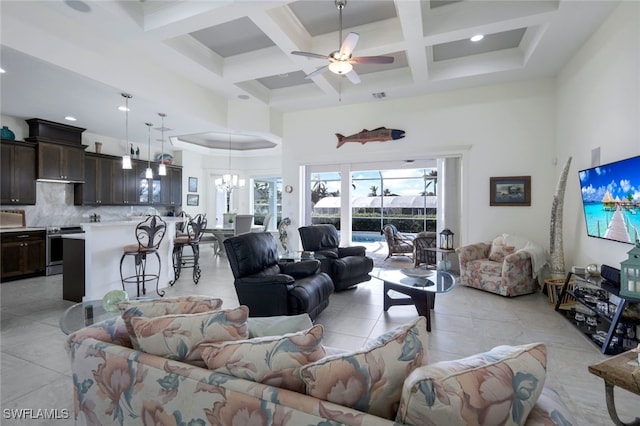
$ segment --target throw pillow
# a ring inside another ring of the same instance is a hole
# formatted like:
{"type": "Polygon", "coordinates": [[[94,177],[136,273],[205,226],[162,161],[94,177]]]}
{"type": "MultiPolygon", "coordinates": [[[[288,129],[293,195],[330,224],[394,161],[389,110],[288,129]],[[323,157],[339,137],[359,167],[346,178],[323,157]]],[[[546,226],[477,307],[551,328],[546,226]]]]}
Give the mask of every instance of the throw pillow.
{"type": "Polygon", "coordinates": [[[191,314],[219,310],[222,305],[222,299],[206,296],[183,296],[173,298],[144,300],[133,300],[121,303],[118,306],[130,336],[133,349],[140,349],[131,324],[131,318],[136,317],[145,317],[150,318],[172,314],[191,314]]]}
{"type": "Polygon", "coordinates": [[[498,237],[492,241],[488,259],[497,262],[503,262],[505,257],[515,252],[515,247],[506,245],[503,237],[498,237]]]}
{"type": "Polygon", "coordinates": [[[288,333],[293,333],[311,328],[313,324],[308,314],[303,314],[287,316],[255,317],[248,318],[249,334],[249,338],[268,336],[281,336],[288,333]]]}
{"type": "Polygon", "coordinates": [[[183,314],[167,315],[154,318],[140,317],[131,317],[131,323],[141,351],[175,360],[190,362],[201,360],[199,345],[205,342],[218,342],[232,340],[248,339],[247,321],[249,310],[245,305],[238,308],[193,314],[183,314]]]}
{"type": "Polygon", "coordinates": [[[401,396],[402,384],[411,371],[426,363],[427,337],[425,317],[419,317],[411,323],[397,328],[381,336],[364,349],[357,351],[325,358],[300,368],[299,374],[306,385],[306,393],[312,396],[392,420],[395,416],[401,396]]]}
{"type": "Polygon", "coordinates": [[[424,418],[429,419],[429,424],[466,425],[523,425],[541,393],[544,386],[546,371],[546,348],[543,342],[519,346],[498,346],[487,352],[459,360],[439,362],[416,369],[404,382],[400,407],[395,421],[408,424],[424,424],[424,418]]]}
{"type": "Polygon", "coordinates": [[[327,354],[321,344],[323,333],[323,325],[316,325],[307,330],[282,336],[272,336],[232,342],[212,343],[200,344],[200,350],[203,358],[208,368],[214,371],[249,380],[299,392],[304,392],[304,383],[296,373],[297,368],[322,358],[327,354]]]}

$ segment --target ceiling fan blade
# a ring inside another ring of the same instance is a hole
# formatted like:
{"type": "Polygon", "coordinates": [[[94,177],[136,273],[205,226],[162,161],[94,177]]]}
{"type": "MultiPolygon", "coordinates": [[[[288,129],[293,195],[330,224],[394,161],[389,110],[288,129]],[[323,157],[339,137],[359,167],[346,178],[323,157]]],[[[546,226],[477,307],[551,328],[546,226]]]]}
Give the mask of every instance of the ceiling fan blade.
{"type": "Polygon", "coordinates": [[[357,73],[353,70],[352,70],[344,75],[349,79],[351,83],[355,84],[359,84],[361,82],[360,78],[357,73]]]}
{"type": "Polygon", "coordinates": [[[329,57],[325,55],[318,54],[309,52],[297,51],[292,51],[291,54],[301,56],[309,57],[314,58],[325,59],[329,59],[329,57]]]}
{"type": "Polygon", "coordinates": [[[345,38],[341,45],[339,53],[341,57],[347,56],[351,55],[358,41],[359,37],[359,33],[350,32],[345,38]]]}
{"type": "Polygon", "coordinates": [[[394,62],[394,57],[388,56],[363,56],[361,57],[354,57],[350,59],[350,63],[361,64],[386,64],[394,62]]]}
{"type": "Polygon", "coordinates": [[[321,67],[310,73],[305,76],[305,79],[310,79],[318,75],[323,73],[328,70],[328,65],[324,65],[326,66],[321,67]]]}

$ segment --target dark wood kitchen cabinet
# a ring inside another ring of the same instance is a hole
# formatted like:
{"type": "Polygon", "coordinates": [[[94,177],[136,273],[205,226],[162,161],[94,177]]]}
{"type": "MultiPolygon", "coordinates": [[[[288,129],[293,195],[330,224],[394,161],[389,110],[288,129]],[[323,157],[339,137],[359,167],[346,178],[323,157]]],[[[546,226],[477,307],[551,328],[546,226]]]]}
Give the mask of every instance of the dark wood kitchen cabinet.
{"type": "Polygon", "coordinates": [[[0,144],[1,151],[0,154],[1,165],[0,188],[0,204],[5,205],[13,204],[16,205],[36,205],[36,144],[29,142],[2,140],[0,144]]]}
{"type": "Polygon", "coordinates": [[[39,141],[38,146],[38,179],[64,180],[74,182],[83,182],[85,178],[85,153],[86,145],[70,145],[62,143],[52,143],[39,141]]]}
{"type": "Polygon", "coordinates": [[[85,175],[84,184],[75,184],[74,204],[79,205],[106,205],[121,204],[115,201],[114,194],[114,183],[113,174],[121,171],[121,162],[118,157],[114,157],[90,153],[86,153],[85,160],[85,175]]]}
{"type": "Polygon", "coordinates": [[[122,169],[121,161],[113,163],[112,173],[112,177],[114,200],[114,204],[119,205],[139,205],[138,198],[139,178],[138,178],[140,171],[144,174],[144,165],[139,161],[132,161],[132,169],[122,169]]]}
{"type": "Polygon", "coordinates": [[[0,280],[4,281],[14,279],[45,274],[45,261],[46,239],[45,231],[23,231],[21,232],[5,232],[0,235],[1,267],[0,280]]]}
{"type": "Polygon", "coordinates": [[[167,175],[160,177],[161,183],[161,204],[169,206],[181,206],[182,202],[182,169],[174,166],[166,166],[167,175]]]}

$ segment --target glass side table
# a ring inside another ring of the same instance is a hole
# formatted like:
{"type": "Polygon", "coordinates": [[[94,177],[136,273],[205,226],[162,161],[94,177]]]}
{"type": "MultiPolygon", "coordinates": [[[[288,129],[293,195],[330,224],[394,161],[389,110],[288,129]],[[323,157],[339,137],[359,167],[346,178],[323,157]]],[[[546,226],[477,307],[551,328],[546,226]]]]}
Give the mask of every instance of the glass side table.
{"type": "Polygon", "coordinates": [[[71,306],[65,311],[60,319],[59,323],[61,331],[68,335],[85,327],[104,320],[110,318],[116,317],[120,315],[120,311],[112,312],[105,311],[102,305],[102,300],[93,300],[79,303],[71,306]]]}

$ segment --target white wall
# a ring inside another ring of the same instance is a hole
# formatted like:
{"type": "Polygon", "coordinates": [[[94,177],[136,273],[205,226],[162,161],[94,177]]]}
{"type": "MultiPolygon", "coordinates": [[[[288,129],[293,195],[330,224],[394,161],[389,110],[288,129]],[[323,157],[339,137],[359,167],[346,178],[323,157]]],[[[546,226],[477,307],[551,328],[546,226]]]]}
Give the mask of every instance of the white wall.
{"type": "Polygon", "coordinates": [[[619,267],[619,263],[627,258],[626,252],[631,249],[632,245],[587,237],[577,171],[591,167],[591,150],[600,146],[601,164],[619,160],[640,154],[640,2],[622,2],[604,24],[587,42],[563,70],[558,78],[557,99],[558,110],[557,145],[558,158],[573,157],[565,198],[564,215],[564,233],[565,263],[568,269],[571,265],[604,264],[619,267]]]}
{"type": "Polygon", "coordinates": [[[551,79],[433,94],[409,99],[387,100],[381,102],[291,113],[285,115],[283,151],[283,185],[290,184],[295,188],[291,195],[283,194],[283,212],[292,211],[292,229],[300,227],[301,215],[298,205],[301,177],[300,166],[307,164],[332,164],[430,158],[437,156],[461,155],[463,174],[462,208],[460,229],[453,229],[458,244],[489,239],[502,232],[523,235],[548,247],[550,210],[555,186],[555,85],[551,79]],[[494,176],[515,176],[530,175],[532,180],[532,207],[489,207],[489,177],[494,176]],[[406,130],[406,137],[401,140],[363,144],[348,143],[337,149],[336,132],[346,135],[358,132],[363,128],[372,129],[381,126],[406,130]]]}

